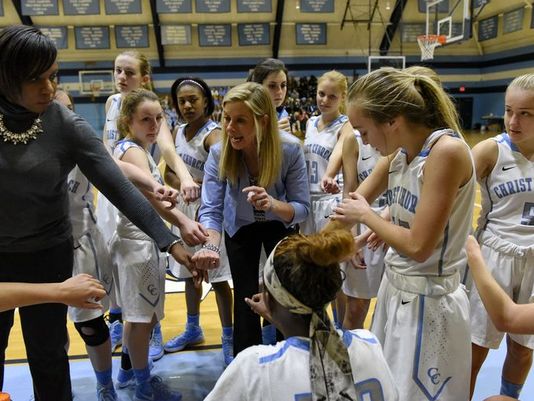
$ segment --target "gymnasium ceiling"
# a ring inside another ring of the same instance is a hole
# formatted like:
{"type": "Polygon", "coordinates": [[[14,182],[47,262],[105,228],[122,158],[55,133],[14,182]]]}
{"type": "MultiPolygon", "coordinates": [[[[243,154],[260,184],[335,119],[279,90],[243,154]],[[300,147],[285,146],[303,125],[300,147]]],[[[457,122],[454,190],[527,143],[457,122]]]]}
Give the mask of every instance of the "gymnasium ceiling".
{"type": "MultiPolygon", "coordinates": [[[[289,60],[318,60],[330,58],[347,59],[381,54],[396,55],[417,56],[420,51],[413,35],[401,35],[403,25],[412,25],[419,29],[425,22],[425,13],[420,12],[422,0],[2,0],[1,26],[21,23],[44,27],[62,40],[65,47],[60,52],[60,61],[87,64],[113,60],[116,54],[133,45],[161,67],[177,65],[184,60],[201,63],[215,59],[257,59],[274,56],[289,60]],[[188,12],[163,12],[163,8],[171,9],[174,7],[188,12]],[[36,15],[51,10],[56,15],[36,15]],[[334,8],[328,12],[321,11],[324,6],[334,8]],[[166,44],[174,41],[182,44],[166,44]]],[[[532,3],[524,0],[493,0],[476,10],[473,27],[473,37],[461,43],[438,49],[436,55],[477,56],[531,45],[534,35],[532,24],[532,3]],[[496,17],[495,36],[478,41],[478,21],[496,17]],[[520,29],[512,32],[503,32],[503,22],[509,12],[520,9],[520,29]]]]}

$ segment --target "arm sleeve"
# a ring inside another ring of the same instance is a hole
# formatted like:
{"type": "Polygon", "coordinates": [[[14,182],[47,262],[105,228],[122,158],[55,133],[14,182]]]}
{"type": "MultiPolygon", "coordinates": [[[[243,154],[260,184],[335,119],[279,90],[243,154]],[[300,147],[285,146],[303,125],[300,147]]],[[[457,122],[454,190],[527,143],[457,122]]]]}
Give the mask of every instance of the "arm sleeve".
{"type": "Polygon", "coordinates": [[[122,173],[88,123],[79,116],[74,116],[71,139],[72,139],[71,148],[75,162],[90,181],[101,192],[135,225],[154,240],[160,250],[164,251],[177,237],[171,233],[162,220],[146,199],[122,173]]]}
{"type": "Polygon", "coordinates": [[[218,168],[220,152],[220,147],[216,145],[211,149],[204,167],[204,174],[201,193],[201,205],[199,211],[199,222],[207,229],[212,229],[220,233],[222,232],[223,213],[224,205],[224,200],[226,188],[226,183],[220,180],[218,168]]]}
{"type": "Polygon", "coordinates": [[[291,144],[290,147],[291,151],[287,153],[288,161],[288,167],[287,174],[285,178],[285,183],[287,202],[292,205],[295,211],[293,219],[288,225],[292,225],[304,221],[307,217],[310,211],[310,194],[307,171],[305,162],[304,153],[300,144],[291,144]]]}

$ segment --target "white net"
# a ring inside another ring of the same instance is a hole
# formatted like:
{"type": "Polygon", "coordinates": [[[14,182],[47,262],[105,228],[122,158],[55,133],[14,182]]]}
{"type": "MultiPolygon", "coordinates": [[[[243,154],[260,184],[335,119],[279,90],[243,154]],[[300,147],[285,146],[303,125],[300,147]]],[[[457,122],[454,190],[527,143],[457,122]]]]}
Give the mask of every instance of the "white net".
{"type": "Polygon", "coordinates": [[[441,46],[444,40],[445,36],[435,35],[419,35],[417,39],[421,52],[421,61],[429,60],[433,59],[434,55],[434,51],[436,47],[441,46]]]}

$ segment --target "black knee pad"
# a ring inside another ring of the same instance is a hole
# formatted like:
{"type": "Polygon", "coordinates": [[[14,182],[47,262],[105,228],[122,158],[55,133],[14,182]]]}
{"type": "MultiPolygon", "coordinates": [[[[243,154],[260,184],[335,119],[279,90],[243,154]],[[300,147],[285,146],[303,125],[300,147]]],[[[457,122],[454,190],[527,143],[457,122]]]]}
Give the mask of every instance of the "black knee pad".
{"type": "Polygon", "coordinates": [[[86,345],[95,347],[101,345],[107,341],[109,337],[109,329],[104,320],[103,316],[84,322],[74,323],[75,328],[76,328],[86,345]]]}

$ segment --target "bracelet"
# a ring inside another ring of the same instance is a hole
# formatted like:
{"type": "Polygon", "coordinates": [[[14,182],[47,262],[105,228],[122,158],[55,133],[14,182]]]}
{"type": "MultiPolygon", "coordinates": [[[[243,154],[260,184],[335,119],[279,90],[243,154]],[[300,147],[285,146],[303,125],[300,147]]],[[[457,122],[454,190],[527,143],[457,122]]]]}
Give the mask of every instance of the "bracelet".
{"type": "Polygon", "coordinates": [[[201,248],[205,249],[210,250],[220,255],[220,248],[217,246],[213,244],[209,243],[206,243],[202,244],[201,248]]]}
{"type": "Polygon", "coordinates": [[[165,251],[166,253],[170,254],[171,249],[174,245],[179,244],[182,246],[184,246],[184,243],[182,239],[181,238],[177,238],[169,244],[165,251]]]}

